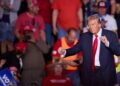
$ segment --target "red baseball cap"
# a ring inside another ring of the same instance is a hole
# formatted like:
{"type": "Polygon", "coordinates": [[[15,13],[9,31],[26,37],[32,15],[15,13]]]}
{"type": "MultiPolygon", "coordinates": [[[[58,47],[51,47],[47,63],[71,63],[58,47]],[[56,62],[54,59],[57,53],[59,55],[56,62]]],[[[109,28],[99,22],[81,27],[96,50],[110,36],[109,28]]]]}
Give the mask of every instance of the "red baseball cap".
{"type": "Polygon", "coordinates": [[[25,50],[27,46],[28,45],[24,42],[18,42],[15,46],[16,50],[21,53],[23,53],[25,50]]]}

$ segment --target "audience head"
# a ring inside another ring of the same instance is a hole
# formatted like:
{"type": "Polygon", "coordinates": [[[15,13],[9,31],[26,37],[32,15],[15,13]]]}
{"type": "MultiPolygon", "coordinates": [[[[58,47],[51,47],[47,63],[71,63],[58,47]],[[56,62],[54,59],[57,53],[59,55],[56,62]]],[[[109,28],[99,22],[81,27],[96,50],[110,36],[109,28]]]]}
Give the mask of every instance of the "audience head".
{"type": "Polygon", "coordinates": [[[69,42],[74,42],[77,38],[77,29],[73,28],[69,28],[67,31],[67,38],[69,42]]]}
{"type": "Polygon", "coordinates": [[[56,62],[52,64],[52,67],[54,74],[58,76],[62,76],[64,70],[64,66],[65,67],[63,63],[57,62],[56,62]]]}
{"type": "Polygon", "coordinates": [[[38,14],[39,9],[38,0],[28,0],[28,7],[30,12],[34,14],[38,14]]]}
{"type": "Polygon", "coordinates": [[[102,1],[98,2],[98,7],[97,5],[98,9],[98,13],[101,15],[105,15],[106,13],[106,11],[107,5],[105,1],[102,1]]]}

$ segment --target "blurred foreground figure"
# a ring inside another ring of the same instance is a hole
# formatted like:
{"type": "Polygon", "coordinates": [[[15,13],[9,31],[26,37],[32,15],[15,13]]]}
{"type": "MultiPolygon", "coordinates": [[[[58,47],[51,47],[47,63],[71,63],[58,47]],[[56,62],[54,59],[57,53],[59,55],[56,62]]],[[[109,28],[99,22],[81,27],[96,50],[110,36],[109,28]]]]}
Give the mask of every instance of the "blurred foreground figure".
{"type": "Polygon", "coordinates": [[[70,78],[66,77],[63,73],[64,69],[63,70],[63,65],[60,63],[54,63],[53,68],[53,74],[51,75],[46,76],[43,80],[42,86],[72,86],[72,84],[70,78]]]}

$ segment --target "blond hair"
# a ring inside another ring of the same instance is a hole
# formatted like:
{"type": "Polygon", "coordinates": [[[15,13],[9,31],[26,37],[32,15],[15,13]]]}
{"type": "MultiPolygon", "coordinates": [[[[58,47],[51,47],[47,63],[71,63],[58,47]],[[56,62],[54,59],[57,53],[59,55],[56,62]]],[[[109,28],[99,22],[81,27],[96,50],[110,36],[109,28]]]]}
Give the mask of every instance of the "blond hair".
{"type": "Polygon", "coordinates": [[[90,22],[92,20],[98,20],[98,23],[101,23],[100,18],[98,15],[92,15],[88,17],[87,21],[90,22]]]}

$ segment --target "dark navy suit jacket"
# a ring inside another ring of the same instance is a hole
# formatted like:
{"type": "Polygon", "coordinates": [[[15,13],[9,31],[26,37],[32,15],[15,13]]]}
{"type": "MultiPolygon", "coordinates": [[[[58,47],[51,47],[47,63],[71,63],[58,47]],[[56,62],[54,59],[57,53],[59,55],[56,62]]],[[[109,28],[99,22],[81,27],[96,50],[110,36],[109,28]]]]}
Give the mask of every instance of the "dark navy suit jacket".
{"type": "MultiPolygon", "coordinates": [[[[113,55],[116,54],[116,55],[120,55],[120,45],[119,45],[117,37],[115,33],[107,30],[104,30],[103,28],[102,32],[102,36],[106,36],[110,44],[109,47],[106,47],[101,41],[100,48],[100,58],[99,56],[100,63],[101,67],[100,65],[102,71],[102,75],[101,75],[103,79],[105,84],[104,86],[114,86],[112,85],[116,83],[116,73],[115,68],[114,59],[113,55]]],[[[87,33],[83,33],[80,38],[78,42],[75,46],[71,48],[66,50],[66,56],[72,55],[81,51],[83,52],[83,62],[82,69],[83,81],[86,81],[84,82],[89,84],[89,86],[90,86],[90,80],[92,76],[91,75],[92,71],[91,67],[92,69],[91,65],[92,61],[92,40],[93,36],[92,33],[88,32],[87,33]]]]}

